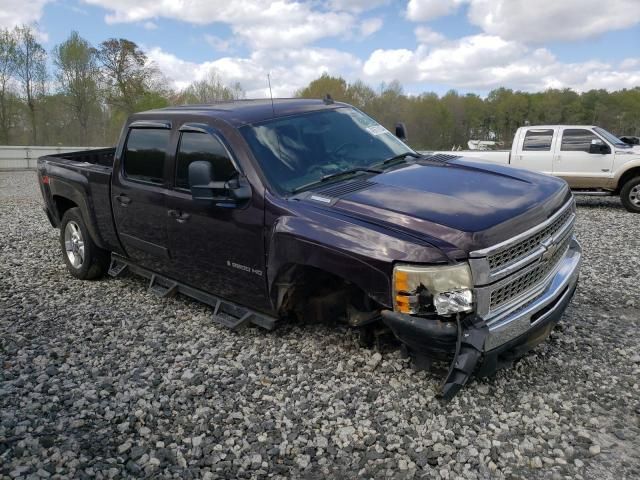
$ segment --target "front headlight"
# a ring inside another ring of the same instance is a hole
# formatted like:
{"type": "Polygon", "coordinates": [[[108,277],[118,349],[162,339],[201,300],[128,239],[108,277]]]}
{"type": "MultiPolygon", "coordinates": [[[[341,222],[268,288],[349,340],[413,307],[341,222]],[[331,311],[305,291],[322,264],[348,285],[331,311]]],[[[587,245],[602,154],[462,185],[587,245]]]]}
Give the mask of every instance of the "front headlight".
{"type": "Polygon", "coordinates": [[[473,287],[470,268],[466,262],[458,265],[428,266],[398,265],[394,268],[393,283],[394,311],[411,314],[419,314],[436,313],[440,315],[449,315],[461,312],[468,312],[473,310],[473,287]]]}

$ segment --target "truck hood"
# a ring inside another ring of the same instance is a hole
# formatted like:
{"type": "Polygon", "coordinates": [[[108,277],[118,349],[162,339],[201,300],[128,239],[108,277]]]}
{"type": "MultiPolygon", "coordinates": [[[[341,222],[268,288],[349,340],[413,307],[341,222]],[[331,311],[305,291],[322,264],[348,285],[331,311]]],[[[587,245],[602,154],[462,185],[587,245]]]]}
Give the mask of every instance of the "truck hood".
{"type": "Polygon", "coordinates": [[[318,205],[324,203],[325,208],[387,228],[415,236],[438,247],[451,257],[461,257],[474,250],[488,247],[512,237],[546,220],[570,199],[571,194],[567,185],[563,180],[529,171],[500,165],[481,163],[465,159],[456,159],[445,163],[423,161],[370,177],[366,180],[356,179],[314,192],[304,200],[318,205]]]}
{"type": "Polygon", "coordinates": [[[640,156],[640,145],[635,145],[629,150],[624,150],[616,151],[616,154],[631,154],[635,156],[640,156]]]}

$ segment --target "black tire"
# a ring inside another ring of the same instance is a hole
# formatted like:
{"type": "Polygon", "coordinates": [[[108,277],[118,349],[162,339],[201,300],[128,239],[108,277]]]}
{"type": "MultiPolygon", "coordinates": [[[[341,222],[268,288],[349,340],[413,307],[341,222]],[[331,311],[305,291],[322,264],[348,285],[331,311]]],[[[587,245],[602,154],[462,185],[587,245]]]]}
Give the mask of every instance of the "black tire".
{"type": "Polygon", "coordinates": [[[620,192],[620,196],[622,204],[629,212],[640,213],[640,176],[629,179],[623,186],[620,192]]]}
{"type": "Polygon", "coordinates": [[[108,268],[110,256],[108,252],[99,248],[92,240],[87,229],[79,208],[71,208],[64,213],[60,226],[60,242],[62,254],[65,263],[70,274],[79,279],[84,280],[89,280],[96,279],[104,275],[108,268]]]}

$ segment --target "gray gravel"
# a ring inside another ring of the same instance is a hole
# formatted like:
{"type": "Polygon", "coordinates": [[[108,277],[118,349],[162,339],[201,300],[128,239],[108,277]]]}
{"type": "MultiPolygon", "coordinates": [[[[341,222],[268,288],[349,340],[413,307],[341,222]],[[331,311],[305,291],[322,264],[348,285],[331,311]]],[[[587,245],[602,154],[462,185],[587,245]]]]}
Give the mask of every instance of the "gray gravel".
{"type": "Polygon", "coordinates": [[[391,342],[379,351],[358,348],[355,333],[339,326],[287,324],[270,333],[252,327],[235,334],[212,323],[209,308],[183,297],[163,301],[146,292],[146,283],[134,277],[88,282],[77,281],[66,273],[58,250],[57,235],[42,213],[34,172],[0,173],[0,474],[0,478],[107,477],[144,476],[186,478],[528,478],[615,479],[640,477],[640,355],[638,337],[640,330],[640,216],[627,213],[614,198],[579,200],[578,235],[586,252],[580,288],[563,321],[548,340],[511,369],[499,372],[495,378],[473,382],[447,406],[433,399],[440,377],[411,369],[391,342]]]}

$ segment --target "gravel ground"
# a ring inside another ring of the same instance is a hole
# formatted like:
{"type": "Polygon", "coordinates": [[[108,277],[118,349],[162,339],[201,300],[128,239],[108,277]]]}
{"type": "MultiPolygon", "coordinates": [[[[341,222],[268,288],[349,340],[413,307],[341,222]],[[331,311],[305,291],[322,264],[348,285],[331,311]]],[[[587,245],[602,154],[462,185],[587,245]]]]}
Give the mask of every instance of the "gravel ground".
{"type": "Polygon", "coordinates": [[[252,327],[235,334],[212,323],[209,308],[183,297],[163,301],[146,292],[146,282],[132,277],[81,283],[66,273],[58,248],[57,235],[42,213],[34,172],[0,173],[0,478],[97,477],[153,476],[163,478],[528,478],[615,479],[640,477],[640,360],[638,337],[640,330],[640,216],[627,213],[614,198],[579,200],[578,235],[585,253],[580,286],[574,301],[550,338],[513,367],[483,381],[473,381],[447,406],[433,399],[441,377],[411,369],[391,343],[378,351],[358,348],[355,333],[338,326],[287,324],[270,333],[252,327]]]}

